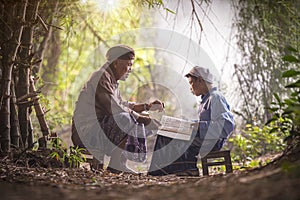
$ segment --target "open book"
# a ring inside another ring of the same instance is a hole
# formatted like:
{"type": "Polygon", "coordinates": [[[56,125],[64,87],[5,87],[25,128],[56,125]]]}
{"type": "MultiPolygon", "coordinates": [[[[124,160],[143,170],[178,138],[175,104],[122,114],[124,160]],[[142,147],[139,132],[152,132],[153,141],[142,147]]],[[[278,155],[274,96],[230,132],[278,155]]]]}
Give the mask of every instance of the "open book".
{"type": "Polygon", "coordinates": [[[193,122],[177,118],[164,115],[161,120],[161,126],[160,126],[158,131],[157,134],[160,135],[176,139],[185,140],[190,140],[192,133],[193,129],[197,126],[198,126],[198,123],[193,122]]]}

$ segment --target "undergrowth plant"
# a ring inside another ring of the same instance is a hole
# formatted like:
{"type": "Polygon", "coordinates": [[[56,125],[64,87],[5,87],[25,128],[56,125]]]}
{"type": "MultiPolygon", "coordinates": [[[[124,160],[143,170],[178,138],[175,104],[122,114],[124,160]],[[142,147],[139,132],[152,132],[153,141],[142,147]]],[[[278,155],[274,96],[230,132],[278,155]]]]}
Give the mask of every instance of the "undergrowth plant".
{"type": "Polygon", "coordinates": [[[291,54],[284,56],[283,59],[286,63],[295,67],[285,72],[281,75],[284,78],[290,79],[290,83],[284,87],[290,91],[290,95],[282,100],[279,95],[280,94],[274,93],[276,101],[271,103],[270,111],[274,114],[272,118],[268,123],[277,122],[279,125],[276,130],[279,131],[288,131],[289,135],[285,140],[289,142],[295,138],[295,137],[300,136],[300,67],[299,69],[300,59],[299,52],[295,49],[289,46],[288,49],[291,53],[291,54]]]}
{"type": "Polygon", "coordinates": [[[273,122],[267,125],[261,127],[249,124],[248,123],[242,133],[229,138],[229,142],[233,144],[232,154],[232,158],[234,162],[240,163],[240,167],[256,167],[261,165],[265,165],[269,160],[262,161],[256,159],[263,155],[272,154],[280,152],[285,148],[286,144],[284,143],[284,139],[288,134],[288,132],[280,131],[274,131],[277,126],[275,122],[273,122]]]}
{"type": "Polygon", "coordinates": [[[289,95],[285,98],[280,97],[280,94],[274,93],[274,97],[275,101],[273,101],[268,109],[270,110],[273,115],[271,119],[267,123],[262,126],[257,126],[248,124],[242,132],[229,139],[233,146],[232,154],[233,156],[233,160],[237,162],[242,163],[242,167],[255,167],[267,163],[262,163],[256,158],[271,153],[276,153],[280,152],[298,136],[300,136],[300,86],[299,53],[295,48],[289,47],[287,49],[290,53],[289,55],[285,55],[283,58],[287,65],[292,66],[290,69],[282,73],[282,78],[288,78],[290,83],[284,87],[289,91],[289,95]]]}
{"type": "Polygon", "coordinates": [[[54,138],[51,142],[52,146],[52,151],[49,156],[61,162],[63,167],[67,164],[68,167],[79,167],[80,163],[85,162],[86,160],[86,158],[84,154],[83,155],[84,148],[75,147],[71,146],[70,148],[70,150],[69,154],[66,146],[62,139],[57,137],[58,138],[54,138]]]}

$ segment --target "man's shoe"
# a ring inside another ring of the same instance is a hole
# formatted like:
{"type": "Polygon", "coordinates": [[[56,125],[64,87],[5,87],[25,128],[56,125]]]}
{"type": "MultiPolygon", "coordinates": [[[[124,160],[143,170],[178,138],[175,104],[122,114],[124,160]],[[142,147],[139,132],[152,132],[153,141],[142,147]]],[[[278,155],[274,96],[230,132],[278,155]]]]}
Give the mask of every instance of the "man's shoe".
{"type": "Polygon", "coordinates": [[[122,173],[122,171],[112,168],[108,166],[106,169],[106,171],[110,171],[109,172],[114,174],[118,174],[122,173]]]}

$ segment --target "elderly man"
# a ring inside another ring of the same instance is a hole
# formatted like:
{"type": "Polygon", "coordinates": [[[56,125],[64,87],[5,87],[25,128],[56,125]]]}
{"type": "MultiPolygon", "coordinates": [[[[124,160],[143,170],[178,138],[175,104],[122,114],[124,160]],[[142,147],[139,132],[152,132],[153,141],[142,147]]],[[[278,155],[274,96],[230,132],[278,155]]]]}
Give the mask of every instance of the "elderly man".
{"type": "Polygon", "coordinates": [[[168,174],[187,175],[199,175],[199,171],[196,165],[197,161],[198,155],[204,155],[210,152],[219,150],[223,147],[225,142],[233,130],[234,126],[233,114],[230,112],[230,108],[225,98],[218,92],[216,87],[213,87],[213,76],[207,68],[196,66],[191,69],[189,73],[185,75],[188,79],[192,93],[196,96],[201,96],[201,102],[198,111],[199,114],[198,127],[193,133],[190,141],[185,141],[166,137],[158,135],[155,146],[151,165],[148,174],[153,175],[164,175],[168,174]]]}
{"type": "Polygon", "coordinates": [[[124,171],[131,172],[126,166],[126,160],[129,159],[141,162],[145,160],[146,152],[146,146],[145,141],[147,133],[145,127],[150,129],[157,127],[151,118],[141,115],[140,112],[150,109],[154,103],[157,109],[162,109],[163,103],[158,100],[150,103],[139,103],[123,101],[118,88],[119,80],[125,81],[131,72],[135,54],[132,48],[125,45],[118,45],[109,49],[106,54],[107,62],[98,70],[94,72],[81,91],[74,112],[72,124],[72,140],[74,145],[85,148],[96,158],[101,162],[105,154],[111,157],[110,162],[107,169],[114,173],[120,173],[124,171]]]}

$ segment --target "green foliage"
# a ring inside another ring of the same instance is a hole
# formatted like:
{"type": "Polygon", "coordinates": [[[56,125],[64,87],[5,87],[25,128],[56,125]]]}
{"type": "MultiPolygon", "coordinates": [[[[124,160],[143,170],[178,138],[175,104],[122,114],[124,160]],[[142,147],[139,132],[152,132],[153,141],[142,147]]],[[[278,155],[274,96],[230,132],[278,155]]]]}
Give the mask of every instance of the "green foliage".
{"type": "Polygon", "coordinates": [[[248,123],[253,123],[254,119],[260,123],[264,123],[269,120],[272,115],[267,108],[271,104],[273,93],[276,92],[282,97],[288,94],[284,86],[288,80],[281,77],[281,72],[289,68],[283,61],[287,61],[295,63],[299,62],[299,58],[291,55],[284,56],[283,60],[280,58],[288,51],[295,51],[300,48],[299,43],[299,18],[298,14],[300,3],[297,1],[280,0],[268,1],[245,0],[241,1],[232,0],[237,14],[234,25],[237,30],[237,45],[242,55],[242,59],[235,67],[235,75],[238,79],[240,87],[239,93],[243,100],[243,105],[238,113],[248,123]],[[285,48],[286,44],[290,44],[296,48],[291,47],[285,48]]]}
{"type": "Polygon", "coordinates": [[[268,108],[273,115],[271,119],[261,128],[249,124],[243,132],[243,133],[229,139],[229,141],[233,143],[234,149],[233,154],[234,160],[241,162],[247,166],[254,166],[259,163],[254,158],[270,153],[274,153],[282,151],[286,145],[283,141],[288,141],[300,135],[300,89],[299,80],[300,73],[299,66],[298,51],[291,47],[289,47],[291,54],[283,57],[283,60],[287,62],[287,65],[294,67],[296,69],[290,69],[282,73],[282,77],[290,80],[289,84],[284,87],[290,91],[285,92],[289,94],[285,99],[281,99],[278,93],[274,93],[274,100],[268,108]]]}
{"type": "Polygon", "coordinates": [[[70,147],[70,153],[68,154],[66,146],[62,140],[63,139],[58,138],[54,138],[51,142],[53,152],[48,155],[52,158],[54,158],[62,163],[63,167],[67,163],[69,167],[79,167],[80,163],[85,162],[86,160],[86,158],[83,152],[85,149],[77,147],[70,147]]]}
{"type": "Polygon", "coordinates": [[[295,56],[291,55],[287,55],[283,57],[283,60],[288,62],[292,62],[299,63],[299,61],[295,56]]]}
{"type": "Polygon", "coordinates": [[[57,138],[53,138],[55,139],[51,140],[52,150],[54,150],[49,156],[52,158],[54,158],[59,161],[64,165],[67,155],[66,147],[65,146],[62,140],[63,139],[57,138]]]}
{"type": "Polygon", "coordinates": [[[70,154],[68,158],[69,167],[70,166],[80,167],[79,166],[79,164],[86,161],[86,157],[84,156],[83,151],[85,151],[85,149],[81,148],[77,147],[79,146],[73,147],[74,146],[70,147],[70,154]]]}
{"type": "MultiPolygon", "coordinates": [[[[49,103],[47,104],[50,110],[47,115],[47,120],[52,124],[48,125],[53,129],[62,127],[62,124],[69,124],[79,92],[91,74],[105,63],[105,54],[107,49],[113,45],[121,43],[134,47],[139,38],[131,34],[126,34],[129,30],[138,29],[143,23],[150,27],[152,18],[145,15],[142,8],[138,6],[136,2],[121,0],[109,10],[105,10],[97,1],[87,1],[84,3],[80,1],[69,6],[66,12],[61,13],[65,16],[60,18],[57,26],[62,27],[61,31],[54,33],[58,35],[55,41],[50,42],[43,69],[41,71],[41,76],[47,85],[45,91],[45,97],[49,103]],[[59,56],[54,66],[51,59],[59,56]],[[145,16],[142,22],[141,15],[145,16]]],[[[133,67],[134,71],[132,76],[121,87],[124,98],[129,100],[137,98],[132,96],[133,88],[137,88],[142,85],[151,82],[149,72],[145,66],[154,64],[154,50],[139,50],[133,67]]],[[[141,1],[141,2],[153,5],[158,3],[162,5],[161,1],[141,1]]]]}
{"type": "Polygon", "coordinates": [[[262,127],[254,126],[256,125],[247,124],[245,128],[240,135],[238,134],[229,138],[229,142],[231,142],[233,146],[232,157],[235,162],[241,163],[245,167],[253,167],[258,165],[260,163],[255,159],[261,156],[272,153],[277,153],[281,151],[285,148],[285,143],[284,145],[283,138],[288,135],[288,131],[274,131],[279,128],[277,123],[273,122],[268,125],[262,127]]]}
{"type": "Polygon", "coordinates": [[[277,127],[276,131],[288,131],[289,134],[286,140],[292,139],[296,136],[300,136],[300,73],[299,66],[300,60],[296,57],[299,57],[298,51],[293,48],[290,48],[292,54],[287,55],[283,57],[283,60],[287,62],[290,65],[294,65],[297,69],[291,69],[286,71],[282,73],[282,78],[290,78],[290,83],[284,87],[290,91],[290,95],[285,99],[281,100],[278,94],[274,92],[274,97],[276,101],[271,103],[270,109],[273,114],[272,119],[268,122],[275,122],[281,125],[277,127]]]}
{"type": "Polygon", "coordinates": [[[175,11],[168,9],[170,8],[165,7],[163,0],[137,0],[139,1],[134,0],[133,3],[136,4],[136,2],[138,6],[148,6],[149,9],[159,8],[162,7],[166,10],[166,14],[170,13],[172,14],[176,14],[176,12],[173,12],[175,11]]]}

